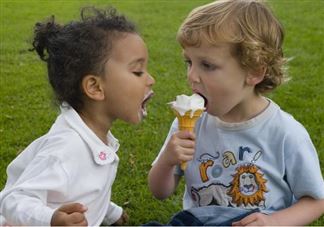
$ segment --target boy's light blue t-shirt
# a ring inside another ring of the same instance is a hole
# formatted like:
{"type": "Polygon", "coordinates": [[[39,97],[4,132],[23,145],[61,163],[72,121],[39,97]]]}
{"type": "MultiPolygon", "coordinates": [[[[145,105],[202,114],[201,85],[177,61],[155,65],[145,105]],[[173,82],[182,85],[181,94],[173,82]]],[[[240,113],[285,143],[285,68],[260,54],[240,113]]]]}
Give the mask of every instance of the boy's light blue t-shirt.
{"type": "MultiPolygon", "coordinates": [[[[184,173],[178,168],[175,174],[184,175],[186,183],[183,205],[183,209],[213,205],[225,207],[235,207],[246,209],[259,209],[264,213],[269,213],[289,207],[298,199],[304,196],[308,196],[318,199],[324,199],[324,183],[316,151],[305,128],[290,115],[283,111],[273,101],[269,100],[269,106],[260,114],[254,118],[242,123],[226,123],[217,118],[206,113],[200,118],[196,125],[196,150],[194,158],[188,165],[184,173]]],[[[165,143],[160,152],[163,152],[165,146],[171,135],[178,130],[178,123],[176,119],[172,125],[171,129],[165,143]]]]}

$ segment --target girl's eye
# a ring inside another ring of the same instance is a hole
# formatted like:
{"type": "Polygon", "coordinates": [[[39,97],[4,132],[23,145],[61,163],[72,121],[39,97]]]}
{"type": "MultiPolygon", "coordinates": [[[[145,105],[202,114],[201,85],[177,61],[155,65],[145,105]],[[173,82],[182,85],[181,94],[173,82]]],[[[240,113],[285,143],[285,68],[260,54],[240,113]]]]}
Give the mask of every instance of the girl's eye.
{"type": "Polygon", "coordinates": [[[139,77],[143,75],[144,72],[140,71],[137,71],[132,73],[139,77]]]}
{"type": "Polygon", "coordinates": [[[189,67],[193,64],[192,63],[190,60],[186,60],[184,61],[187,66],[188,67],[189,67]]]}

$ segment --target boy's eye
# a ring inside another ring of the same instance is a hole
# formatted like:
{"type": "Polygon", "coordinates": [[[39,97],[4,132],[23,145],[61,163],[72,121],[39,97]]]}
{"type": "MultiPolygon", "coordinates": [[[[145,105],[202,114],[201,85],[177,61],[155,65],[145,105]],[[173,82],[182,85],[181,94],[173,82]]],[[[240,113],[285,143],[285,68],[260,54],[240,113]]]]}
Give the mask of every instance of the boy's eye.
{"type": "Polygon", "coordinates": [[[213,64],[211,64],[207,62],[203,61],[204,62],[201,62],[202,67],[207,70],[212,70],[216,69],[216,66],[213,64]]]}
{"type": "Polygon", "coordinates": [[[142,76],[144,72],[140,71],[136,71],[132,73],[139,77],[142,76]]]}

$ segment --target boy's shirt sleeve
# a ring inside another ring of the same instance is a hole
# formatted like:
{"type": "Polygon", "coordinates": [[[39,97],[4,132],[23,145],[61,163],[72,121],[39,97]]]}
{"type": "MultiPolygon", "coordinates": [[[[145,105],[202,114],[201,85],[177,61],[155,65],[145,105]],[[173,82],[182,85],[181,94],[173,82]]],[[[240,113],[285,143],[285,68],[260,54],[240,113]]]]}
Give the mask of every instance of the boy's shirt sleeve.
{"type": "Polygon", "coordinates": [[[16,225],[31,226],[35,225],[42,226],[50,226],[52,216],[55,210],[47,206],[46,206],[48,194],[52,191],[59,194],[63,194],[67,193],[67,177],[65,172],[59,161],[54,157],[36,157],[31,163],[21,176],[17,182],[9,188],[2,191],[0,199],[1,201],[1,214],[6,217],[6,222],[12,225],[16,225]]]}
{"type": "Polygon", "coordinates": [[[123,212],[123,208],[119,206],[113,202],[111,201],[107,210],[107,212],[102,223],[102,225],[111,225],[115,223],[121,217],[123,212]]]}
{"type": "Polygon", "coordinates": [[[286,173],[287,181],[295,197],[299,199],[304,196],[309,196],[315,199],[324,199],[324,182],[320,167],[319,162],[318,156],[315,148],[308,134],[305,130],[302,134],[298,136],[300,138],[295,138],[289,137],[286,141],[286,145],[288,152],[285,160],[286,164],[286,173]]]}

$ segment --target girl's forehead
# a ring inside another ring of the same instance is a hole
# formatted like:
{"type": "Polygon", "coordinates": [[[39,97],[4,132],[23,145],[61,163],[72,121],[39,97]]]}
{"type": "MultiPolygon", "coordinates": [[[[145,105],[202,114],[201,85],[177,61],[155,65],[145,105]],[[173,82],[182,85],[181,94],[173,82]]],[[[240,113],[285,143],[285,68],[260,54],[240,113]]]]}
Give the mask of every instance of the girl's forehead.
{"type": "Polygon", "coordinates": [[[147,50],[146,46],[144,42],[140,36],[136,34],[129,33],[123,37],[117,39],[113,45],[111,57],[120,58],[128,58],[134,56],[147,56],[147,50]]]}
{"type": "Polygon", "coordinates": [[[121,66],[124,66],[128,68],[142,67],[146,65],[148,61],[148,51],[144,42],[141,37],[137,34],[130,33],[123,36],[120,38],[115,40],[112,46],[111,52],[107,62],[108,63],[107,67],[108,67],[112,64],[117,64],[121,66]]]}

